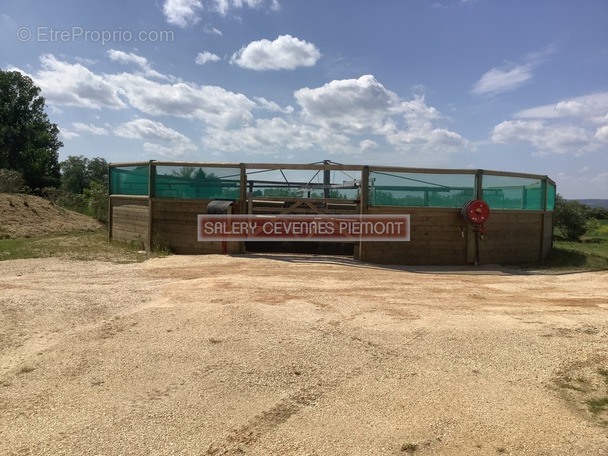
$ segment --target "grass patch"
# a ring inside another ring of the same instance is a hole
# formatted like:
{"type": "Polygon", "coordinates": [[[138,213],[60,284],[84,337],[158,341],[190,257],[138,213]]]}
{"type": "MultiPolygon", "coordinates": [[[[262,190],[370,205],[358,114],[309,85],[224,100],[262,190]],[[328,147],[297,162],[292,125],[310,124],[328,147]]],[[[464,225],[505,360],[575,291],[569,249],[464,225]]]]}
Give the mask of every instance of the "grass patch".
{"type": "Polygon", "coordinates": [[[600,368],[599,370],[598,368],[598,373],[604,378],[604,382],[608,385],[608,369],[604,368],[600,368]]]}
{"type": "MultiPolygon", "coordinates": [[[[586,386],[578,385],[574,384],[573,380],[567,377],[566,377],[556,381],[556,385],[561,388],[568,389],[580,392],[586,392],[587,390],[586,386]]],[[[583,381],[579,380],[576,381],[579,383],[584,383],[583,381]]]]}
{"type": "Polygon", "coordinates": [[[168,252],[141,253],[141,247],[137,241],[129,244],[115,241],[108,242],[106,230],[90,232],[82,232],[59,235],[50,235],[30,238],[10,239],[0,239],[0,261],[6,260],[40,258],[57,257],[75,260],[95,260],[122,263],[129,263],[140,262],[152,257],[159,257],[166,256],[168,252]]]}
{"type": "Polygon", "coordinates": [[[402,445],[401,444],[400,450],[401,452],[405,452],[411,454],[415,453],[417,451],[418,447],[419,446],[415,443],[406,443],[402,445]]]}
{"type": "Polygon", "coordinates": [[[543,263],[543,267],[548,268],[589,270],[593,271],[608,270],[608,241],[595,243],[584,242],[556,241],[553,249],[549,256],[543,263]]]}
{"type": "Polygon", "coordinates": [[[604,397],[592,399],[587,400],[586,402],[590,412],[595,415],[599,414],[605,411],[608,411],[608,396],[604,396],[604,397]]]}
{"type": "Polygon", "coordinates": [[[600,271],[598,270],[608,270],[608,220],[601,220],[596,223],[593,229],[589,231],[583,236],[579,242],[567,241],[559,237],[560,231],[556,230],[556,238],[552,252],[542,265],[546,268],[570,269],[600,271]]]}
{"type": "Polygon", "coordinates": [[[20,374],[25,374],[33,372],[35,369],[35,367],[28,365],[22,367],[18,370],[17,374],[22,375],[20,374]]]}

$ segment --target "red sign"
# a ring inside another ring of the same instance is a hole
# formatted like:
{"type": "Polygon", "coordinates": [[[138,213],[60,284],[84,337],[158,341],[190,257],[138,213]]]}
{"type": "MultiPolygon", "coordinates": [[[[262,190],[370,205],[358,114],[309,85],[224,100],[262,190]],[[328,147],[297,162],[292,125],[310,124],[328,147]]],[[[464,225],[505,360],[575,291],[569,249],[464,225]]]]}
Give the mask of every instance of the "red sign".
{"type": "Polygon", "coordinates": [[[198,218],[198,241],[317,241],[340,242],[379,241],[410,241],[410,215],[279,215],[275,216],[253,215],[224,215],[200,214],[198,218]]]}

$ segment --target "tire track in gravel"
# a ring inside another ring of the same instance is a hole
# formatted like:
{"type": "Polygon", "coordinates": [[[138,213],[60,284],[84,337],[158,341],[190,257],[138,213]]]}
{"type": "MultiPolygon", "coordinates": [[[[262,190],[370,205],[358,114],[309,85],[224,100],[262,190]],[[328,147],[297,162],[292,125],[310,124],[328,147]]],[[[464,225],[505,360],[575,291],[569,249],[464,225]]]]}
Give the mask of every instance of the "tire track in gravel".
{"type": "MultiPolygon", "coordinates": [[[[275,405],[255,416],[246,424],[233,430],[222,440],[212,443],[206,451],[206,455],[219,456],[242,455],[268,433],[287,422],[290,418],[307,408],[316,404],[318,400],[343,384],[369,371],[370,364],[375,363],[374,369],[378,369],[377,363],[395,363],[397,359],[406,358],[407,354],[386,347],[379,343],[368,340],[363,337],[329,325],[329,329],[319,327],[313,328],[324,336],[329,336],[341,339],[343,343],[351,345],[355,342],[361,351],[368,354],[369,359],[347,372],[343,372],[338,377],[301,388],[279,401],[275,405]]],[[[401,346],[406,347],[427,337],[431,333],[431,328],[418,328],[407,337],[401,341],[401,346]]]]}

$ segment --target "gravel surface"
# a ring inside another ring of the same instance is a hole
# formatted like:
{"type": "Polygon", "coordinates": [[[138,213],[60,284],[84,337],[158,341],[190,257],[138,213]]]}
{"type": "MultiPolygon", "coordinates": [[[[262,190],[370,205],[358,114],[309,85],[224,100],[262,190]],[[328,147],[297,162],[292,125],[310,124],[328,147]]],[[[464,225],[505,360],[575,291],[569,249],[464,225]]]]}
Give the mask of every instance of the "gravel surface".
{"type": "Polygon", "coordinates": [[[243,256],[174,256],[132,265],[52,259],[7,261],[0,263],[0,454],[13,455],[513,455],[608,455],[608,416],[602,411],[592,414],[584,401],[608,394],[608,351],[608,273],[536,274],[498,268],[408,268],[367,265],[344,258],[287,255],[243,256]]]}

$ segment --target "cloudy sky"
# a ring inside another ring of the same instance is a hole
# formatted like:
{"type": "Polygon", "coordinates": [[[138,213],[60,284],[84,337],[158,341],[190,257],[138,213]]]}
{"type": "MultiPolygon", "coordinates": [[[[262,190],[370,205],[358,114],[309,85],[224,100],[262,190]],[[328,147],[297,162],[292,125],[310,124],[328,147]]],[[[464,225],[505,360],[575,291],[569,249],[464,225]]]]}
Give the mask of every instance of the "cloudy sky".
{"type": "Polygon", "coordinates": [[[558,183],[558,192],[568,198],[608,198],[608,2],[604,0],[287,0],[1,0],[0,7],[0,69],[26,72],[42,90],[51,120],[60,126],[64,145],[59,156],[103,157],[112,162],[151,160],[308,163],[328,159],[340,163],[397,165],[409,167],[476,168],[547,174],[558,183]]]}

